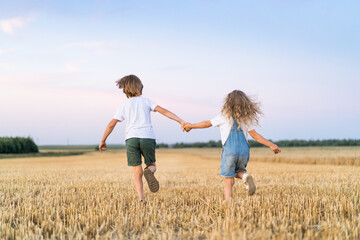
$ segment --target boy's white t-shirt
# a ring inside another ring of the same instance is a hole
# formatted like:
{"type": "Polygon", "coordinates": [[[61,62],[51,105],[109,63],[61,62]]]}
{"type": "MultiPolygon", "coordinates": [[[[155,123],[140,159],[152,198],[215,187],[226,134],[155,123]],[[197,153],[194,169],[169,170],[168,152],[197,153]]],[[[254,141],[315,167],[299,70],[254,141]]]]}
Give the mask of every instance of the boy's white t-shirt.
{"type": "Polygon", "coordinates": [[[120,105],[115,113],[114,118],[121,122],[125,120],[126,122],[125,136],[125,140],[135,137],[138,138],[143,138],[156,139],[155,136],[152,125],[151,120],[150,112],[153,111],[155,112],[155,107],[158,105],[146,97],[138,96],[129,98],[120,105]]]}
{"type": "MultiPolygon", "coordinates": [[[[219,127],[221,136],[222,145],[224,145],[226,141],[229,136],[233,123],[233,120],[229,121],[229,119],[221,113],[214,118],[210,120],[211,124],[215,127],[219,127]]],[[[245,124],[241,124],[241,129],[243,130],[246,140],[248,140],[248,131],[254,130],[255,129],[251,126],[247,127],[246,126],[245,124]]]]}

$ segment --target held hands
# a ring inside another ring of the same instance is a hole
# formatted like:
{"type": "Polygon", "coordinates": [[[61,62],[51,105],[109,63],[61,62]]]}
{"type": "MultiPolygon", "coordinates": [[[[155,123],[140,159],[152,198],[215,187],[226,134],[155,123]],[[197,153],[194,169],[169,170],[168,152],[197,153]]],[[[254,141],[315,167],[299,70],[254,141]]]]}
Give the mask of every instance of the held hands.
{"type": "Polygon", "coordinates": [[[192,128],[191,127],[191,123],[186,122],[182,122],[181,125],[181,129],[184,133],[184,131],[189,132],[192,128]]]}
{"type": "Polygon", "coordinates": [[[101,141],[101,142],[99,146],[99,151],[101,152],[107,150],[106,143],[105,141],[101,141]]]}
{"type": "Polygon", "coordinates": [[[187,133],[188,132],[192,129],[192,124],[190,123],[186,123],[185,127],[184,125],[184,129],[187,133]]]}

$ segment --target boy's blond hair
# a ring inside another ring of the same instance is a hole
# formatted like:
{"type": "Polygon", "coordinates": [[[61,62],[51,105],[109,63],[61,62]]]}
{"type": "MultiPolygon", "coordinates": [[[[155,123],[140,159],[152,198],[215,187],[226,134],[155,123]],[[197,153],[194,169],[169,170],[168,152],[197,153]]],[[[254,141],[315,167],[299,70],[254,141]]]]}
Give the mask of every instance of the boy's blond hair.
{"type": "Polygon", "coordinates": [[[234,117],[237,122],[239,127],[241,127],[241,124],[245,124],[247,128],[250,125],[254,126],[259,125],[259,115],[262,114],[259,103],[255,101],[250,98],[243,92],[239,90],[234,90],[226,96],[224,104],[222,108],[222,114],[226,116],[230,120],[234,117]]]}
{"type": "Polygon", "coordinates": [[[126,95],[128,98],[133,97],[140,96],[142,95],[143,85],[141,81],[137,76],[133,75],[128,75],[116,81],[116,85],[121,89],[123,89],[123,91],[126,95]]]}

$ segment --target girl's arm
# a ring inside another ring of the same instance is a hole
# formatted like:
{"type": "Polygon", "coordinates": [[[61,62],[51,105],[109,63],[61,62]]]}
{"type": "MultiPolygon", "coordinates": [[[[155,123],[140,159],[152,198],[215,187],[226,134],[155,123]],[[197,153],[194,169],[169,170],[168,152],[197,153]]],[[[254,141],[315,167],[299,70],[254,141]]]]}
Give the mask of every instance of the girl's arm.
{"type": "Polygon", "coordinates": [[[178,122],[180,125],[181,123],[182,129],[185,122],[186,121],[184,121],[176,115],[173,113],[159,106],[156,106],[154,110],[160,113],[168,118],[178,122]]]}
{"type": "Polygon", "coordinates": [[[107,138],[111,133],[115,127],[118,121],[117,119],[113,119],[109,122],[108,126],[107,126],[100,143],[99,148],[100,152],[107,150],[106,144],[106,140],[107,138]]]}
{"type": "Polygon", "coordinates": [[[254,130],[250,130],[249,133],[253,139],[262,144],[268,147],[276,154],[282,151],[280,149],[277,145],[266,139],[261,135],[254,130]]]}
{"type": "Polygon", "coordinates": [[[204,121],[197,123],[194,124],[188,123],[184,126],[184,128],[188,133],[191,129],[202,128],[208,128],[212,126],[212,125],[211,121],[207,120],[205,121],[204,121]]]}

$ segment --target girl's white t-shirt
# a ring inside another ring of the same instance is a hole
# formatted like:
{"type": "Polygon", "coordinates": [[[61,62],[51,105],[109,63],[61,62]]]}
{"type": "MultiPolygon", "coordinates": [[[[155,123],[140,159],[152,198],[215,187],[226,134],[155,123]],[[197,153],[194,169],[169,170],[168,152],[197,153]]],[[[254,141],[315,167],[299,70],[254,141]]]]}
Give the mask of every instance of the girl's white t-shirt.
{"type": "Polygon", "coordinates": [[[150,113],[151,111],[155,112],[155,107],[158,105],[146,97],[138,96],[129,98],[120,105],[117,110],[114,116],[114,119],[117,119],[119,122],[126,121],[125,140],[135,137],[136,138],[143,138],[156,139],[152,126],[150,113]]]}
{"type": "MultiPolygon", "coordinates": [[[[219,127],[221,136],[222,145],[224,145],[226,141],[229,136],[233,123],[233,119],[230,120],[225,116],[221,113],[214,118],[210,120],[211,124],[215,127],[219,127]]],[[[246,126],[245,124],[241,124],[241,129],[243,130],[246,140],[248,140],[248,131],[254,130],[255,129],[251,126],[247,127],[246,126]]]]}

